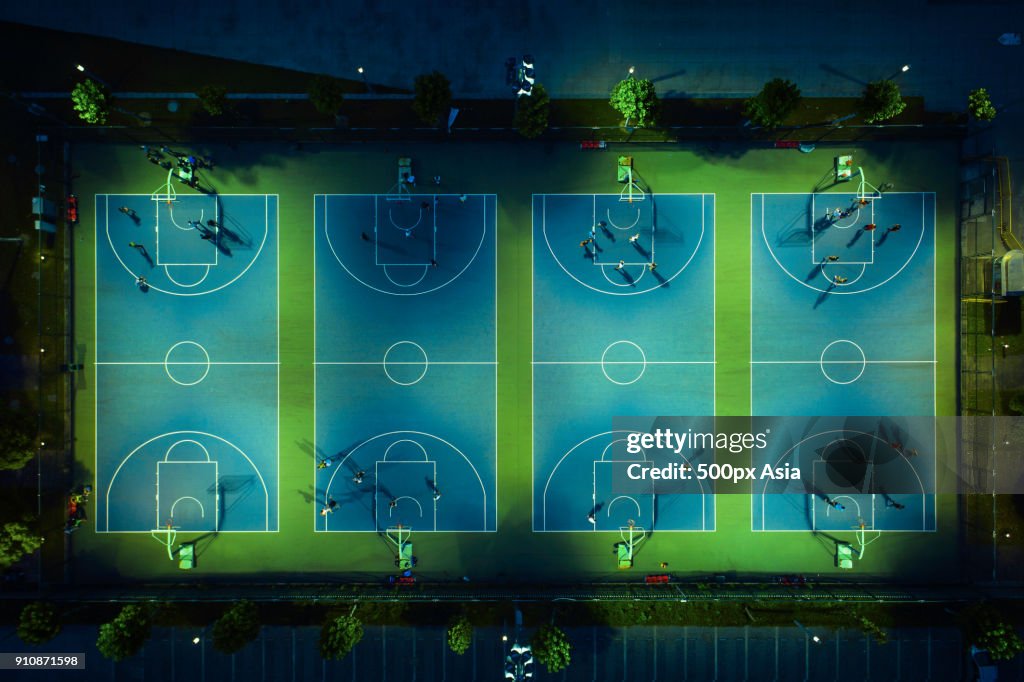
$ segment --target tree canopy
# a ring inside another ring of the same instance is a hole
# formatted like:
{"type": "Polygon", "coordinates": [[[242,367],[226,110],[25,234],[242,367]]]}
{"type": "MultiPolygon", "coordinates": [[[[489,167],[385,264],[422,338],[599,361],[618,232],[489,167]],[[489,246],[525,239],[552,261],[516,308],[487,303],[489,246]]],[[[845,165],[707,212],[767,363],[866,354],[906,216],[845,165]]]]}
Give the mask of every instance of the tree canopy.
{"type": "Polygon", "coordinates": [[[30,526],[27,521],[9,521],[0,525],[0,568],[5,568],[14,564],[25,556],[34,552],[42,545],[42,539],[30,526]]]}
{"type": "Polygon", "coordinates": [[[530,139],[538,137],[549,127],[550,97],[541,83],[534,83],[531,95],[518,98],[514,124],[519,133],[524,137],[530,139]]]}
{"type": "Polygon", "coordinates": [[[969,93],[968,100],[968,111],[974,118],[980,121],[989,121],[994,119],[997,112],[991,101],[989,94],[985,88],[977,88],[969,93]]]}
{"type": "Polygon", "coordinates": [[[876,123],[894,118],[904,111],[906,104],[902,98],[899,87],[893,80],[882,80],[869,83],[864,90],[861,102],[862,112],[867,123],[876,123]]]}
{"type": "Polygon", "coordinates": [[[758,94],[744,102],[744,114],[757,125],[770,129],[778,128],[797,107],[801,99],[801,92],[795,84],[788,80],[777,78],[766,83],[758,94]]]}
{"type": "Polygon", "coordinates": [[[624,116],[627,123],[639,128],[653,125],[657,118],[659,103],[653,82],[647,79],[636,79],[631,77],[621,81],[613,88],[609,102],[612,108],[624,116]]]}
{"type": "Polygon", "coordinates": [[[259,635],[261,624],[257,608],[252,602],[245,600],[236,603],[219,618],[214,625],[212,632],[213,647],[223,653],[231,654],[240,650],[259,635]]]}
{"type": "Polygon", "coordinates": [[[433,72],[417,76],[414,80],[414,90],[413,111],[421,121],[428,125],[438,125],[443,114],[447,112],[451,104],[452,94],[449,79],[437,70],[433,72]]]}
{"type": "Polygon", "coordinates": [[[340,79],[326,75],[316,75],[310,80],[307,90],[310,101],[319,113],[330,116],[336,115],[341,108],[344,98],[343,84],[340,79]]]}
{"type": "Polygon", "coordinates": [[[135,655],[141,648],[150,635],[151,625],[148,616],[141,606],[134,605],[126,605],[112,622],[101,624],[97,641],[97,648],[102,655],[115,661],[120,661],[135,655]]]}
{"type": "Polygon", "coordinates": [[[34,458],[36,452],[33,440],[28,430],[13,420],[7,420],[0,424],[0,469],[15,470],[23,467],[34,458]]]}
{"type": "Polygon", "coordinates": [[[556,626],[548,624],[542,627],[536,632],[531,641],[532,652],[535,660],[543,664],[550,673],[556,673],[569,666],[571,659],[571,646],[563,631],[556,626]]]}
{"type": "Polygon", "coordinates": [[[60,632],[60,625],[58,621],[56,610],[52,604],[45,602],[33,602],[26,605],[21,612],[17,629],[18,636],[24,643],[36,645],[46,643],[55,637],[60,632]]]}
{"type": "Polygon", "coordinates": [[[110,107],[109,94],[105,88],[93,80],[88,78],[75,85],[71,95],[74,109],[78,113],[80,118],[87,123],[103,125],[107,122],[110,107]]]}
{"type": "Polygon", "coordinates": [[[454,653],[461,655],[465,653],[472,643],[473,631],[473,626],[464,616],[460,616],[450,626],[447,633],[447,639],[449,646],[454,653]]]}
{"type": "Polygon", "coordinates": [[[329,621],[322,627],[319,644],[321,656],[326,659],[340,659],[346,657],[354,647],[362,638],[364,633],[362,623],[353,615],[341,615],[329,621]]]}
{"type": "Polygon", "coordinates": [[[224,86],[207,85],[200,88],[196,93],[202,107],[210,116],[220,116],[225,113],[228,105],[227,100],[227,90],[224,86]]]}

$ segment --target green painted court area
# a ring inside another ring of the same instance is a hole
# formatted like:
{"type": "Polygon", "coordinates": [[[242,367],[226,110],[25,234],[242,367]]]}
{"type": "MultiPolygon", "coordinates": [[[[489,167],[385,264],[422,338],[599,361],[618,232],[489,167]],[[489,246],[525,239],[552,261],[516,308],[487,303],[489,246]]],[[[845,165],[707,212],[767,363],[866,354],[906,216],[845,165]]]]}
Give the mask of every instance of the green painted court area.
{"type": "MultiPolygon", "coordinates": [[[[934,493],[935,453],[945,446],[933,431],[850,443],[911,472],[921,491],[842,497],[818,490],[837,440],[793,437],[791,446],[730,462],[802,466],[813,478],[804,486],[691,488],[679,494],[621,494],[610,479],[620,440],[612,418],[646,416],[929,416],[955,414],[956,144],[937,142],[818,147],[814,152],[739,146],[614,146],[606,151],[523,143],[324,146],[172,146],[215,160],[198,174],[204,194],[176,181],[134,146],[78,145],[73,152],[81,219],[75,239],[75,334],[87,364],[76,398],[76,478],[94,485],[89,524],[71,536],[76,581],[379,580],[409,567],[422,580],[541,583],[643,579],[644,574],[771,576],[796,574],[940,582],[959,577],[957,501],[934,493]],[[861,175],[833,184],[837,156],[852,156],[861,175]],[[837,545],[869,548],[851,567],[837,568],[837,545]],[[634,186],[624,174],[619,156],[631,157],[634,186]]],[[[715,461],[706,451],[687,463],[715,461]]]]}

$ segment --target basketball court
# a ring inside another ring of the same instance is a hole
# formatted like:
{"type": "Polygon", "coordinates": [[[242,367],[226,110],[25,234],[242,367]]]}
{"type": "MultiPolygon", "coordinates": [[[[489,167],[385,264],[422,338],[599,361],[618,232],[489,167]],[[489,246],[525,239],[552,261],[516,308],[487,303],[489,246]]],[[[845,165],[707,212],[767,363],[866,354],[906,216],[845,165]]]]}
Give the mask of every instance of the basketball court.
{"type": "Polygon", "coordinates": [[[612,489],[611,468],[617,447],[629,434],[610,428],[615,415],[714,415],[714,247],[715,197],[711,194],[652,194],[635,191],[631,175],[622,194],[542,194],[533,196],[533,415],[533,531],[617,532],[632,526],[649,531],[711,531],[715,529],[714,499],[710,492],[678,495],[618,494],[612,489]]]}
{"type": "Polygon", "coordinates": [[[398,526],[417,531],[495,531],[497,522],[496,373],[496,197],[492,195],[433,195],[406,191],[383,195],[315,195],[315,332],[315,460],[310,462],[317,503],[309,510],[317,531],[379,531],[398,526]],[[326,515],[318,513],[329,498],[339,505],[326,515]]]}
{"type": "Polygon", "coordinates": [[[176,194],[170,184],[150,195],[96,194],[96,404],[96,525],[99,532],[149,532],[155,529],[221,532],[272,532],[278,527],[278,288],[277,195],[176,194]]]}
{"type": "Polygon", "coordinates": [[[934,423],[910,418],[936,415],[935,193],[879,192],[862,181],[861,190],[811,194],[751,194],[751,414],[762,416],[820,416],[800,429],[778,423],[772,450],[755,451],[753,465],[799,466],[805,477],[799,481],[759,483],[751,502],[753,531],[936,531],[934,423]],[[898,492],[879,489],[881,480],[903,480],[898,492]],[[829,486],[839,479],[846,487],[842,493],[829,486]],[[904,415],[903,422],[871,416],[904,415]]]}

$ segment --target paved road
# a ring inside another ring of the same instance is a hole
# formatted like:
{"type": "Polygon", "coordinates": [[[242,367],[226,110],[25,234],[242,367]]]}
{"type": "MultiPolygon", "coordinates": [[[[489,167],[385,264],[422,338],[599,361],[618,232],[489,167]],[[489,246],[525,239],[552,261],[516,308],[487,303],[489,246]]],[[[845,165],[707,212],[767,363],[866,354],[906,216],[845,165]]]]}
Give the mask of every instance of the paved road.
{"type": "Polygon", "coordinates": [[[907,62],[913,69],[901,78],[906,93],[925,96],[931,109],[962,109],[967,90],[986,84],[1000,104],[1015,102],[1024,96],[1024,47],[1003,47],[996,42],[1000,33],[1024,31],[1024,7],[1018,1],[874,0],[838,4],[807,0],[768,3],[761,0],[723,0],[687,3],[660,0],[644,3],[579,0],[484,3],[474,0],[402,2],[383,0],[317,3],[316,11],[273,0],[230,0],[186,5],[148,0],[71,0],[24,3],[4,0],[0,18],[265,64],[352,77],[361,64],[372,81],[408,88],[414,75],[436,68],[450,76],[457,97],[505,96],[505,58],[530,52],[535,57],[538,77],[558,97],[603,97],[632,63],[640,75],[656,80],[663,95],[749,95],[774,75],[792,78],[808,96],[859,95],[864,81],[890,76],[907,62]]]}

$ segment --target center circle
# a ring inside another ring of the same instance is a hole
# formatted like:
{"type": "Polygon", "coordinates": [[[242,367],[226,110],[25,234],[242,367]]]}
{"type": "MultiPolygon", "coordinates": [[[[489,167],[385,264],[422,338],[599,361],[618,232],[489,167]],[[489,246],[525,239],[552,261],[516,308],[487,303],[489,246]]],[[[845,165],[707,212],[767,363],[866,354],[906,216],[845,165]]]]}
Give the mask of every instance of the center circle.
{"type": "Polygon", "coordinates": [[[385,374],[393,383],[404,386],[414,385],[423,379],[427,372],[429,365],[427,354],[421,346],[411,341],[399,341],[389,347],[385,352],[382,364],[385,374]]]}
{"type": "Polygon", "coordinates": [[[632,384],[639,380],[646,370],[647,362],[644,352],[636,343],[626,340],[620,340],[609,345],[604,351],[601,357],[601,368],[604,375],[609,381],[618,385],[627,385],[632,384]]]}
{"type": "Polygon", "coordinates": [[[206,378],[210,369],[210,356],[204,347],[195,341],[182,341],[172,345],[165,355],[164,368],[169,378],[176,383],[183,386],[190,386],[198,384],[206,378]]]}
{"type": "Polygon", "coordinates": [[[866,368],[866,357],[862,348],[854,342],[849,340],[837,340],[830,343],[822,350],[819,362],[821,370],[826,379],[833,383],[843,385],[850,384],[858,380],[863,374],[866,368]]]}

